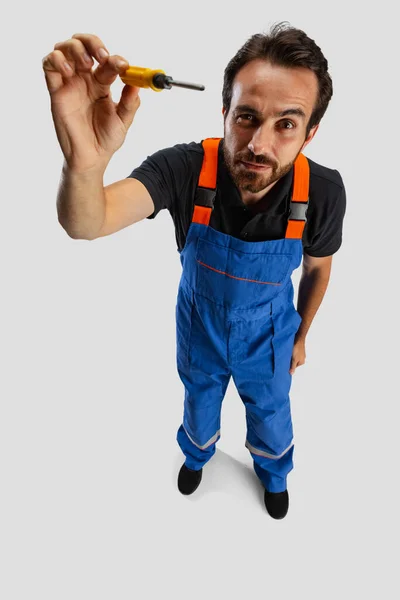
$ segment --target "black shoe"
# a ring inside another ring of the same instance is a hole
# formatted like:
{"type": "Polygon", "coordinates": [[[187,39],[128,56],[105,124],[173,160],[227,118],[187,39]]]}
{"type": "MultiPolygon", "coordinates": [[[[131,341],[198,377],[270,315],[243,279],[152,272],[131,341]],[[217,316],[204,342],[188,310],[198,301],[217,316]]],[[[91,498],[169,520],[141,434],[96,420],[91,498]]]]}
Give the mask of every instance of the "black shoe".
{"type": "Polygon", "coordinates": [[[183,463],[178,476],[178,488],[181,493],[185,495],[189,495],[193,493],[198,487],[201,481],[202,477],[202,469],[196,471],[188,469],[183,463]]]}
{"type": "Polygon", "coordinates": [[[283,492],[278,493],[274,493],[268,492],[265,488],[264,500],[267,511],[272,518],[277,519],[281,519],[285,517],[288,511],[289,503],[289,496],[287,490],[283,492]]]}

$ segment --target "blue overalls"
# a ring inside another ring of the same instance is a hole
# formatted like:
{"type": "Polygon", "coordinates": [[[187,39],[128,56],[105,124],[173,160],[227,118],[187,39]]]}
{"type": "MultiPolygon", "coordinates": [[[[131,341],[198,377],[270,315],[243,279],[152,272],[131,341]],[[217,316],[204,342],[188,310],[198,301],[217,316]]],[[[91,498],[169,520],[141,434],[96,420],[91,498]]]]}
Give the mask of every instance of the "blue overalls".
{"type": "Polygon", "coordinates": [[[286,477],[293,467],[293,436],[289,395],[291,376],[289,372],[295,335],[302,320],[293,303],[294,291],[290,274],[302,263],[302,238],[308,201],[309,167],[306,157],[300,153],[295,162],[290,216],[285,238],[271,241],[247,242],[220,232],[208,226],[216,192],[219,137],[203,140],[204,157],[198,185],[192,222],[180,258],[183,269],[177,296],[176,315],[177,369],[185,390],[183,422],[178,431],[177,440],[186,458],[185,463],[189,469],[198,470],[213,456],[220,433],[221,406],[231,375],[246,410],[247,435],[245,444],[252,456],[256,474],[269,492],[286,491],[286,477]]]}

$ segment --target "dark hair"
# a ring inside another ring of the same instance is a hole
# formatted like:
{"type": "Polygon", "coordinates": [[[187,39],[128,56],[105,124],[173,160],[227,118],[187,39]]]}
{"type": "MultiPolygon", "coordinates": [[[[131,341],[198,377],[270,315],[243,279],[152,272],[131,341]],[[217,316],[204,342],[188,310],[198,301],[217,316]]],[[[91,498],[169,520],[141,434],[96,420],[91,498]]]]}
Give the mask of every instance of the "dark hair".
{"type": "Polygon", "coordinates": [[[324,115],[333,94],[332,80],[328,72],[328,63],[318,45],[301,30],[290,26],[286,27],[287,22],[282,22],[273,26],[268,34],[258,33],[249,38],[230,61],[225,69],[222,95],[223,105],[227,114],[231,104],[233,82],[239,70],[251,61],[257,59],[263,59],[277,66],[290,67],[303,67],[311,69],[317,77],[319,90],[317,101],[309,120],[307,127],[307,136],[312,127],[318,124],[324,115]]]}

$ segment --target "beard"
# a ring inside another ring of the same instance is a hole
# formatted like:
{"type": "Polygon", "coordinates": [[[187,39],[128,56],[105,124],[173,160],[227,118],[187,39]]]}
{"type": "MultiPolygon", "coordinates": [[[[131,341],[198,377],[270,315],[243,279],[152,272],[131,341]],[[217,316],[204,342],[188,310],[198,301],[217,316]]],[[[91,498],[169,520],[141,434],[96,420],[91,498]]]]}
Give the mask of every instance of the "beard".
{"type": "Polygon", "coordinates": [[[254,155],[251,151],[247,150],[243,152],[237,153],[234,158],[228,151],[225,144],[223,144],[223,152],[225,163],[232,178],[238,189],[254,193],[260,192],[285,175],[290,171],[301,150],[300,149],[293,160],[285,165],[280,166],[276,162],[272,161],[267,157],[254,155]],[[259,172],[246,170],[245,166],[241,164],[241,161],[254,163],[258,165],[267,165],[271,167],[267,172],[259,172]]]}

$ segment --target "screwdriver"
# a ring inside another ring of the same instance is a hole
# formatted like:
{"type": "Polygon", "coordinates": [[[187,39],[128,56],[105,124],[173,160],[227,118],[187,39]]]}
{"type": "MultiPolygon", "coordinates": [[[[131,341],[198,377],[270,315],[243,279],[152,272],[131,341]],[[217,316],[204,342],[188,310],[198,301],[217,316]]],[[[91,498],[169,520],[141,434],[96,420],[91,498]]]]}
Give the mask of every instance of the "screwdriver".
{"type": "Polygon", "coordinates": [[[144,88],[150,88],[155,91],[161,91],[165,89],[170,89],[174,86],[188,89],[201,91],[205,90],[205,86],[198,84],[184,82],[175,80],[171,77],[166,75],[164,71],[160,69],[152,69],[135,66],[129,66],[124,73],[120,75],[121,80],[128,85],[144,88]]]}

